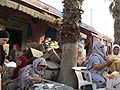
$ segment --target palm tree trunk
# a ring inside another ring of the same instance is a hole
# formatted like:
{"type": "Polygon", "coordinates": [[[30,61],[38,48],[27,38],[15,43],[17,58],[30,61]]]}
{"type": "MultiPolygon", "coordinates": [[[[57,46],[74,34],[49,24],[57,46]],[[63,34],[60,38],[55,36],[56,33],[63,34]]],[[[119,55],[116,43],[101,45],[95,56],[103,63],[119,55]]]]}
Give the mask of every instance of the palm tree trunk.
{"type": "Polygon", "coordinates": [[[116,40],[113,42],[120,45],[120,15],[119,17],[115,19],[114,26],[114,39],[116,40]]]}
{"type": "Polygon", "coordinates": [[[77,79],[73,70],[72,69],[73,66],[77,66],[77,55],[78,57],[77,48],[77,41],[79,40],[80,36],[80,26],[79,26],[81,22],[81,18],[82,10],[81,11],[82,0],[64,0],[64,5],[63,14],[64,12],[63,19],[63,29],[61,33],[61,39],[63,44],[62,49],[62,54],[61,67],[60,72],[58,77],[58,81],[62,83],[66,84],[75,88],[77,88],[77,79]]]}
{"type": "Polygon", "coordinates": [[[113,6],[112,10],[111,10],[113,15],[114,21],[114,40],[115,38],[114,43],[115,43],[120,45],[120,0],[114,0],[112,4],[113,6]]]}

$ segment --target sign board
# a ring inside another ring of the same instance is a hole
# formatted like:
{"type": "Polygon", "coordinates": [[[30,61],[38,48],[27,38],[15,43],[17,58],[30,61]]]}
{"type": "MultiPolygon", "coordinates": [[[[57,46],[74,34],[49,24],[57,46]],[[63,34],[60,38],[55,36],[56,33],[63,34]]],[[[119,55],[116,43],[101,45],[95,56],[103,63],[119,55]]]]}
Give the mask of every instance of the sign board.
{"type": "Polygon", "coordinates": [[[28,26],[27,21],[28,20],[24,19],[25,18],[18,15],[16,15],[12,17],[7,25],[7,28],[9,28],[17,30],[23,30],[23,31],[27,29],[28,26]]]}
{"type": "Polygon", "coordinates": [[[54,49],[52,49],[48,51],[41,57],[48,58],[49,58],[54,55],[55,55],[55,58],[56,56],[58,60],[62,60],[60,58],[54,49]]]}
{"type": "Polygon", "coordinates": [[[33,48],[29,48],[28,50],[23,53],[23,57],[24,55],[28,60],[29,63],[32,63],[33,60],[37,58],[41,58],[39,57],[43,56],[43,52],[40,51],[33,48]]]}

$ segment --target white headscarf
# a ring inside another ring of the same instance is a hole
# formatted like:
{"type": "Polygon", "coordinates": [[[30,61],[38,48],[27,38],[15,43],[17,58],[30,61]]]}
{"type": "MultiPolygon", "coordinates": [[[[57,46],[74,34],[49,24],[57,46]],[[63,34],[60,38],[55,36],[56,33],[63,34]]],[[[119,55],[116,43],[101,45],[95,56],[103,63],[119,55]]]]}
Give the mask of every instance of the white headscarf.
{"type": "Polygon", "coordinates": [[[93,45],[92,51],[93,50],[92,52],[100,55],[104,58],[106,56],[105,52],[102,52],[100,48],[100,47],[104,46],[104,43],[103,43],[99,41],[97,42],[93,45]]]}
{"type": "Polygon", "coordinates": [[[111,55],[114,55],[113,51],[115,47],[118,47],[119,48],[119,52],[117,56],[120,57],[120,46],[118,44],[114,44],[112,47],[111,53],[113,54],[111,55]]]}

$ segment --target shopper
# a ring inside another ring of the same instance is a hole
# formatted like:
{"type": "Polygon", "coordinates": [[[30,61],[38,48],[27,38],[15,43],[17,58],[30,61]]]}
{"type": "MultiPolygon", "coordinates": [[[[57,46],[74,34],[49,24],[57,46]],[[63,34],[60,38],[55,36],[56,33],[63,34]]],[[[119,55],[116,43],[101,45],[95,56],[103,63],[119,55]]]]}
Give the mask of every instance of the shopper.
{"type": "Polygon", "coordinates": [[[0,64],[1,68],[0,66],[0,72],[2,72],[2,68],[4,64],[5,56],[6,55],[4,49],[3,50],[3,45],[7,43],[10,37],[10,34],[6,31],[0,31],[0,64]]]}
{"type": "Polygon", "coordinates": [[[92,52],[93,52],[89,57],[87,64],[87,69],[91,72],[93,83],[96,83],[97,87],[98,88],[102,88],[106,87],[106,81],[104,77],[103,78],[102,74],[105,70],[107,73],[108,69],[108,67],[113,63],[111,61],[107,60],[105,51],[104,50],[104,44],[103,43],[99,41],[100,42],[96,42],[93,46],[92,52]]]}

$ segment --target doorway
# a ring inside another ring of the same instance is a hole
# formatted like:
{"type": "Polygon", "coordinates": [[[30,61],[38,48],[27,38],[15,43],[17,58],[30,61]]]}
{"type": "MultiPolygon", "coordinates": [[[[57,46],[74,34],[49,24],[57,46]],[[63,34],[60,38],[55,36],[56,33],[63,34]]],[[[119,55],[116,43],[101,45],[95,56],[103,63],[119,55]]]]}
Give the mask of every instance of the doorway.
{"type": "Polygon", "coordinates": [[[11,29],[9,28],[4,29],[9,32],[10,36],[10,38],[8,42],[9,45],[10,43],[10,49],[13,44],[18,44],[21,48],[22,42],[22,31],[18,30],[11,29]]]}

